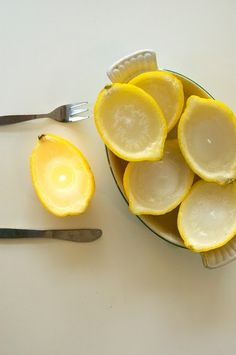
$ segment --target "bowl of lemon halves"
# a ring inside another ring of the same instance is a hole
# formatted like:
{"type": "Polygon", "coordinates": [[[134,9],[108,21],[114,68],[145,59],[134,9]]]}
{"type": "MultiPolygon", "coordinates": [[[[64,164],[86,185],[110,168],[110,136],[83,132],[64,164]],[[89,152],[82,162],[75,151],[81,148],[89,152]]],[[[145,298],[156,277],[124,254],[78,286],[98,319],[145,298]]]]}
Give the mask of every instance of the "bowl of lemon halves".
{"type": "Polygon", "coordinates": [[[224,265],[236,258],[236,118],[232,110],[222,102],[215,99],[197,83],[181,74],[168,70],[159,70],[155,52],[150,50],[141,50],[121,59],[110,67],[107,73],[110,81],[98,94],[94,109],[94,116],[96,127],[106,147],[108,160],[113,176],[120,191],[128,204],[130,212],[134,214],[156,235],[177,246],[186,248],[201,255],[205,267],[214,268],[224,265]]]}

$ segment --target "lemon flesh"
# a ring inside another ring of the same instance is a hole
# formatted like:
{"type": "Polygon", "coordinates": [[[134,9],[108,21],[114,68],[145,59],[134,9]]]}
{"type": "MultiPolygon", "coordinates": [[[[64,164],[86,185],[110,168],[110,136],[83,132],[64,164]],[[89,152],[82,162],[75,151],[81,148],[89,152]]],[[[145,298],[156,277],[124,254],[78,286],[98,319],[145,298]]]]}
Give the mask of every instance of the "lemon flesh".
{"type": "Polygon", "coordinates": [[[140,74],[130,81],[129,83],[139,87],[152,96],[159,105],[164,115],[167,122],[167,127],[169,132],[173,128],[179,119],[182,112],[183,107],[184,103],[184,97],[183,86],[180,80],[178,79],[172,74],[162,71],[154,71],[140,74]]]}
{"type": "Polygon", "coordinates": [[[129,162],[126,168],[123,181],[125,190],[129,203],[129,207],[132,212],[137,215],[143,214],[160,215],[164,214],[172,210],[179,205],[189,191],[193,182],[194,175],[185,162],[180,151],[177,140],[167,140],[165,146],[163,160],[152,162],[145,161],[141,162],[129,162]]]}
{"type": "Polygon", "coordinates": [[[93,195],[95,185],[93,175],[87,161],[80,151],[74,145],[60,137],[49,134],[40,136],[38,141],[31,155],[31,160],[30,158],[32,180],[37,194],[43,205],[52,213],[58,216],[75,215],[79,214],[85,211],[93,195]]]}
{"type": "Polygon", "coordinates": [[[218,101],[211,99],[205,99],[195,96],[191,96],[187,101],[187,106],[180,120],[178,130],[178,136],[180,147],[185,158],[195,173],[199,175],[202,179],[223,184],[233,181],[236,177],[236,119],[233,112],[224,104],[218,101]]]}
{"type": "Polygon", "coordinates": [[[130,161],[151,160],[161,159],[163,152],[164,144],[167,133],[167,128],[165,119],[161,110],[153,98],[142,90],[130,84],[114,84],[105,87],[100,93],[97,98],[94,110],[94,115],[95,123],[103,141],[112,152],[122,159],[130,161]]]}
{"type": "Polygon", "coordinates": [[[221,185],[200,180],[201,181],[196,182],[185,200],[181,204],[178,215],[178,227],[180,234],[183,239],[186,246],[194,251],[201,252],[217,248],[227,243],[236,233],[236,182],[228,185],[221,185]]]}

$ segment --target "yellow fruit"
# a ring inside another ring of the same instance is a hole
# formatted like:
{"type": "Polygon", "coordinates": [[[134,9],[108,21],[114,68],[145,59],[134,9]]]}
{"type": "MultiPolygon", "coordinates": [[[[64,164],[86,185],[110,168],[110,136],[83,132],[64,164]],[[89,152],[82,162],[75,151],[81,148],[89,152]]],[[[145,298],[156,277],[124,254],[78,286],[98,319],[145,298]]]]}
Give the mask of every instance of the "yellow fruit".
{"type": "Polygon", "coordinates": [[[39,136],[37,144],[33,150],[30,160],[31,174],[34,187],[39,198],[44,206],[52,213],[58,216],[77,215],[85,211],[93,195],[95,187],[94,178],[87,161],[80,151],[72,144],[68,141],[60,137],[49,134],[39,136]]]}
{"type": "Polygon", "coordinates": [[[185,197],[189,191],[193,182],[194,174],[187,165],[180,151],[177,140],[167,140],[165,144],[164,155],[162,160],[153,162],[144,161],[142,162],[129,162],[126,168],[123,181],[124,187],[129,203],[129,208],[133,213],[138,215],[142,214],[161,215],[170,211],[177,207],[185,197]]]}
{"type": "Polygon", "coordinates": [[[178,217],[178,227],[180,234],[183,239],[186,246],[196,252],[201,252],[211,250],[222,246],[228,242],[236,233],[236,182],[231,184],[222,186],[215,183],[211,183],[201,180],[196,182],[187,197],[180,206],[178,217]]]}
{"type": "Polygon", "coordinates": [[[95,104],[94,113],[95,123],[102,139],[110,150],[119,157],[125,160],[131,161],[152,160],[156,160],[161,158],[163,154],[164,143],[167,135],[167,127],[165,119],[161,110],[158,105],[152,97],[139,88],[129,84],[120,84],[116,83],[105,87],[99,94],[95,104]]]}
{"type": "Polygon", "coordinates": [[[142,73],[131,80],[129,83],[134,85],[142,89],[153,97],[160,107],[166,119],[168,131],[170,131],[175,125],[180,117],[183,108],[184,102],[184,97],[183,86],[180,80],[176,78],[173,74],[163,71],[154,71],[152,72],[142,73]]]}
{"type": "Polygon", "coordinates": [[[206,181],[224,184],[232,182],[236,177],[236,119],[234,113],[224,104],[219,101],[211,99],[205,99],[195,96],[191,96],[187,101],[186,108],[180,119],[178,130],[178,137],[181,150],[186,160],[194,172],[206,181]]]}

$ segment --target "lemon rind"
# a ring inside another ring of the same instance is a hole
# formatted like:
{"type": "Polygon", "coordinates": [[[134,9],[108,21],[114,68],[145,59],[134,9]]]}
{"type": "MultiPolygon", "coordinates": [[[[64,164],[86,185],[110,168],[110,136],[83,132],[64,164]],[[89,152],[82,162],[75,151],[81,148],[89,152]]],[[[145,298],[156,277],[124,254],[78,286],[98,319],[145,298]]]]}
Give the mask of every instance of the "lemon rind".
{"type": "MultiPolygon", "coordinates": [[[[184,96],[183,85],[181,81],[177,77],[170,73],[165,71],[157,70],[158,71],[146,72],[142,73],[130,80],[129,83],[138,87],[140,86],[138,85],[141,81],[147,79],[152,79],[153,77],[164,78],[168,77],[172,79],[178,87],[178,102],[179,102],[177,111],[169,123],[167,123],[167,131],[169,132],[172,130],[179,120],[183,109],[184,103],[184,96]]],[[[146,91],[142,89],[142,90],[146,92],[146,91]]]]}
{"type": "MultiPolygon", "coordinates": [[[[193,182],[194,178],[194,174],[189,168],[188,177],[188,178],[186,182],[186,188],[181,196],[167,208],[160,210],[156,210],[140,208],[135,208],[135,203],[131,196],[129,186],[129,182],[128,184],[130,174],[132,167],[132,162],[131,162],[127,164],[124,174],[123,179],[123,185],[125,193],[129,203],[129,208],[132,213],[136,215],[156,215],[156,216],[165,214],[172,211],[174,209],[183,201],[188,194],[192,187],[193,182]]],[[[168,140],[169,145],[170,144],[174,144],[178,143],[177,139],[168,140]]]]}
{"type": "Polygon", "coordinates": [[[156,102],[152,97],[142,90],[130,84],[114,83],[114,84],[106,86],[102,89],[98,95],[94,108],[94,119],[97,130],[104,143],[115,155],[124,160],[129,161],[140,161],[145,160],[152,161],[161,159],[163,155],[165,141],[167,136],[167,126],[165,118],[160,108],[156,102]],[[150,151],[145,154],[140,153],[130,154],[126,154],[126,152],[121,150],[122,149],[117,149],[117,146],[112,144],[108,138],[104,135],[103,131],[100,126],[99,121],[99,109],[101,104],[104,99],[104,96],[107,92],[107,90],[116,88],[121,89],[124,85],[131,92],[140,95],[146,99],[152,106],[158,114],[161,121],[161,128],[162,132],[159,138],[160,141],[155,151],[150,151]]]}
{"type": "Polygon", "coordinates": [[[45,201],[44,195],[41,191],[41,189],[38,184],[36,175],[34,167],[34,158],[37,153],[37,149],[39,148],[40,140],[38,141],[36,145],[33,149],[30,158],[30,171],[34,188],[38,197],[44,208],[54,215],[58,217],[74,216],[79,215],[85,212],[88,207],[93,196],[95,191],[95,181],[93,173],[89,164],[87,160],[81,151],[73,144],[69,141],[61,137],[51,134],[42,134],[39,138],[48,139],[59,142],[68,146],[78,154],[81,159],[86,170],[89,176],[90,188],[90,192],[86,198],[85,202],[80,210],[74,211],[69,211],[61,212],[57,211],[49,206],[45,201]]]}
{"type": "Polygon", "coordinates": [[[186,234],[183,230],[181,223],[182,216],[184,207],[184,203],[190,193],[195,190],[198,185],[203,184],[206,182],[204,180],[200,180],[195,183],[194,184],[186,197],[180,205],[177,218],[177,224],[178,230],[183,241],[185,246],[192,251],[200,253],[205,252],[216,249],[223,246],[233,238],[236,234],[236,225],[234,230],[227,236],[227,238],[223,241],[215,244],[214,246],[210,247],[201,247],[197,248],[197,247],[188,242],[188,237],[187,239],[186,234]]]}
{"type": "MultiPolygon", "coordinates": [[[[236,163],[232,170],[232,176],[228,176],[224,178],[222,173],[220,176],[215,174],[216,173],[210,174],[205,174],[203,170],[199,166],[199,165],[194,162],[187,150],[184,142],[183,144],[183,127],[185,122],[186,116],[186,112],[188,108],[191,103],[192,99],[197,100],[204,102],[207,100],[213,102],[217,105],[221,107],[228,115],[231,121],[236,125],[236,119],[234,114],[232,110],[226,105],[221,101],[209,98],[201,98],[195,95],[192,95],[188,98],[185,109],[180,118],[178,126],[178,139],[180,148],[183,155],[188,164],[193,171],[200,177],[205,181],[210,182],[214,182],[220,185],[224,185],[233,182],[236,178],[236,163]]],[[[227,170],[227,176],[229,173],[227,170]]]]}

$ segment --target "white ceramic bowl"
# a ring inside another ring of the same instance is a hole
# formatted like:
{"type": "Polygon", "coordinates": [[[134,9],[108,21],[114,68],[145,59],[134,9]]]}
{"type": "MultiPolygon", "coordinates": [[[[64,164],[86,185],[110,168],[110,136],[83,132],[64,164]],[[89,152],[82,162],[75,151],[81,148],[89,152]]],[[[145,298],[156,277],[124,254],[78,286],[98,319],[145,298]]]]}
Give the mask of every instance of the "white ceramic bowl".
{"type": "MultiPolygon", "coordinates": [[[[155,51],[147,50],[141,50],[123,58],[122,58],[111,66],[107,73],[108,76],[112,82],[127,82],[135,76],[143,72],[158,70],[155,51]]],[[[138,217],[155,235],[176,246],[185,248],[184,244],[179,234],[177,227],[177,219],[178,207],[174,210],[164,215],[160,216],[143,215],[138,217]]],[[[235,259],[236,259],[236,237],[235,237],[223,247],[207,252],[201,254],[203,265],[208,268],[216,268],[226,264],[235,259]]],[[[114,155],[110,150],[106,148],[107,156],[110,168],[116,184],[125,200],[126,200],[123,187],[123,175],[127,162],[114,155]]],[[[198,84],[192,80],[181,74],[168,70],[171,73],[181,80],[184,90],[185,100],[191,95],[197,95],[204,98],[213,98],[210,94],[198,84]]],[[[176,137],[176,127],[169,133],[168,137],[176,137]]]]}

